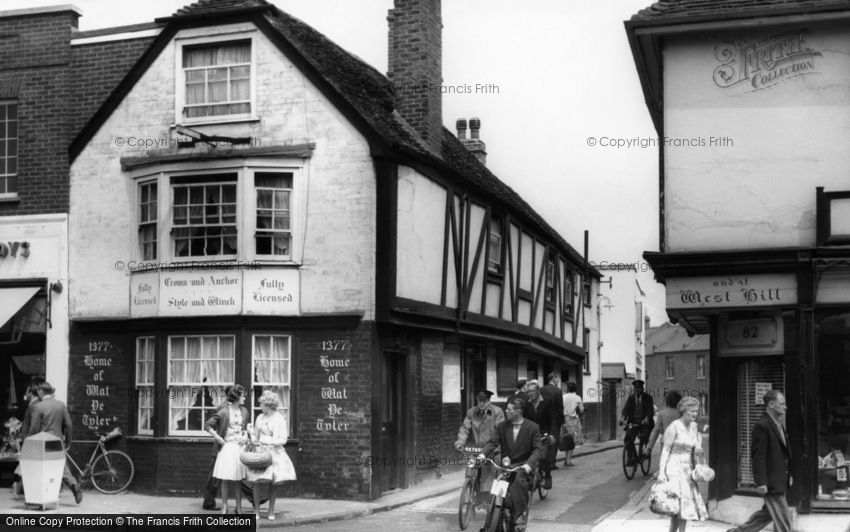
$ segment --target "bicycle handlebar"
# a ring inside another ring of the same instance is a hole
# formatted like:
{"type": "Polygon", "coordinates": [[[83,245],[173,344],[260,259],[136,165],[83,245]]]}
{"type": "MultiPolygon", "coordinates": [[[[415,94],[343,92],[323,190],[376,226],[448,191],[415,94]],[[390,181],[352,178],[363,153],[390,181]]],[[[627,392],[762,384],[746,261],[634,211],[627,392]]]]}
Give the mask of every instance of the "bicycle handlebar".
{"type": "Polygon", "coordinates": [[[512,468],[505,467],[501,465],[496,463],[496,462],[489,458],[485,458],[483,463],[489,462],[491,464],[497,469],[508,473],[512,473],[517,471],[521,469],[525,464],[520,464],[519,466],[512,468]]]}

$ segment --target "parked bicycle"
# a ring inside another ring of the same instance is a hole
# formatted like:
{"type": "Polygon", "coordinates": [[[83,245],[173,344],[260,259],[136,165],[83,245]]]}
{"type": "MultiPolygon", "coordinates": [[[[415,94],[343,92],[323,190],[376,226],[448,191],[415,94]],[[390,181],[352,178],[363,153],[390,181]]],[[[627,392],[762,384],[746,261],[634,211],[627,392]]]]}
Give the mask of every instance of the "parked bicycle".
{"type": "Polygon", "coordinates": [[[460,493],[458,512],[458,520],[460,529],[465,530],[475,512],[476,502],[480,495],[480,488],[483,464],[479,464],[475,458],[481,451],[481,448],[469,447],[464,447],[463,450],[466,455],[467,463],[464,483],[460,493]]]}
{"type": "Polygon", "coordinates": [[[98,434],[99,440],[78,440],[71,443],[96,443],[96,446],[84,468],[81,469],[66,449],[66,457],[68,462],[76,471],[76,475],[82,484],[89,482],[98,490],[106,494],[117,494],[127,489],[133,479],[135,470],[133,462],[129,455],[121,451],[115,450],[107,450],[106,443],[116,440],[122,436],[120,428],[115,428],[107,434],[98,434]]]}
{"type": "MultiPolygon", "coordinates": [[[[633,461],[630,461],[629,450],[629,444],[624,445],[622,459],[623,470],[627,479],[631,480],[634,476],[639,466],[644,476],[649,474],[651,463],[651,453],[645,453],[643,440],[640,437],[639,431],[634,435],[637,441],[631,444],[635,451],[635,457],[633,461]]],[[[626,433],[633,428],[640,426],[637,424],[627,423],[625,427],[626,433]]]]}
{"type": "MultiPolygon", "coordinates": [[[[506,457],[502,459],[503,467],[487,457],[484,462],[491,464],[497,472],[491,489],[492,499],[488,511],[483,530],[486,532],[514,532],[516,529],[515,524],[511,515],[511,509],[506,507],[504,504],[510,485],[515,480],[515,473],[523,466],[521,465],[510,469],[510,459],[506,457]]],[[[531,513],[529,508],[526,513],[531,513]]]]}

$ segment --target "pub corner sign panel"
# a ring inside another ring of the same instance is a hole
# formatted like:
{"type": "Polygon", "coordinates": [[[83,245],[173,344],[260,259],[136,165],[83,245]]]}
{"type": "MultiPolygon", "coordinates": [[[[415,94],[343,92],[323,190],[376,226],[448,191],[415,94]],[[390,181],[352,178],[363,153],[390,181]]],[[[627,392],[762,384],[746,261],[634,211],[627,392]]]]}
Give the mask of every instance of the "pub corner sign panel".
{"type": "Polygon", "coordinates": [[[666,305],[668,310],[691,309],[736,308],[777,307],[797,304],[797,288],[796,277],[792,274],[755,274],[757,275],[714,277],[688,277],[668,279],[666,285],[666,305]]]}
{"type": "Polygon", "coordinates": [[[265,315],[298,315],[300,311],[300,278],[298,269],[224,270],[203,270],[155,271],[132,274],[130,286],[130,308],[132,317],[155,317],[204,316],[250,314],[265,315]]]}

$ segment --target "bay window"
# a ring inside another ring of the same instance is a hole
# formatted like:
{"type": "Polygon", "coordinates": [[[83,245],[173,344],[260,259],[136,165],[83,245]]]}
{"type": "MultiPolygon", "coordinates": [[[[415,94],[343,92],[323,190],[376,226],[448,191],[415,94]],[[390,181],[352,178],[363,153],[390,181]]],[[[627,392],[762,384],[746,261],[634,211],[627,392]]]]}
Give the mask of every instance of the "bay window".
{"type": "Polygon", "coordinates": [[[136,343],[136,375],[137,417],[137,434],[152,434],[154,405],[153,398],[154,392],[155,337],[138,337],[136,343]]]}
{"type": "Polygon", "coordinates": [[[301,251],[296,234],[303,225],[301,218],[305,214],[298,204],[301,168],[286,165],[279,161],[264,160],[234,167],[233,163],[198,164],[198,168],[185,170],[185,165],[164,166],[156,169],[140,169],[133,177],[137,179],[136,192],[137,256],[143,263],[142,269],[202,260],[251,260],[296,262],[301,251]]]}

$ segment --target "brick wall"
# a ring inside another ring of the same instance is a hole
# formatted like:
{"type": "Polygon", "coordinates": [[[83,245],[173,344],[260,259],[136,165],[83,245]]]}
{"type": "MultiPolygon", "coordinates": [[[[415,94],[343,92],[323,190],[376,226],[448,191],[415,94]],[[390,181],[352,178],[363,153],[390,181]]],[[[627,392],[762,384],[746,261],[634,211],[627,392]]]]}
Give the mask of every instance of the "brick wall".
{"type": "MultiPolygon", "coordinates": [[[[699,399],[700,394],[705,394],[707,398],[710,391],[709,382],[709,374],[710,358],[707,351],[695,352],[669,352],[655,353],[646,357],[647,376],[646,380],[647,392],[651,393],[656,404],[660,409],[664,407],[664,396],[668,390],[677,390],[684,396],[692,396],[699,399]],[[697,356],[704,356],[705,364],[705,378],[697,379],[697,356]],[[666,360],[669,356],[673,362],[673,379],[666,379],[666,360]]],[[[698,417],[699,424],[707,422],[710,415],[698,417]]]]}
{"type": "Polygon", "coordinates": [[[298,334],[297,393],[299,423],[297,433],[292,436],[301,440],[300,452],[291,448],[287,449],[295,465],[298,481],[286,483],[279,493],[291,496],[368,499],[371,476],[370,469],[361,458],[371,455],[371,414],[372,366],[371,338],[373,323],[364,323],[352,330],[338,330],[328,329],[303,331],[298,334]],[[348,361],[348,367],[322,367],[322,357],[326,357],[330,366],[336,361],[348,361]],[[340,395],[344,390],[345,398],[323,398],[322,393],[330,388],[340,395]],[[330,405],[343,409],[331,417],[330,405]]]}
{"type": "Polygon", "coordinates": [[[442,447],[440,426],[442,422],[442,365],[443,341],[442,336],[432,335],[423,335],[417,362],[417,387],[415,413],[416,417],[415,432],[415,452],[417,459],[416,481],[437,476],[439,469],[442,447]]]}
{"type": "Polygon", "coordinates": [[[0,33],[4,38],[0,40],[0,100],[18,101],[18,159],[17,186],[18,200],[0,202],[0,216],[68,212],[68,164],[67,147],[69,140],[68,108],[70,104],[69,83],[70,41],[72,28],[77,27],[77,15],[70,11],[61,11],[0,19],[0,33]]]}
{"type": "Polygon", "coordinates": [[[397,107],[401,115],[419,132],[423,139],[439,152],[442,135],[442,111],[440,86],[442,82],[441,61],[441,0],[395,0],[393,9],[389,10],[389,53],[388,76],[395,86],[397,107]]]}

